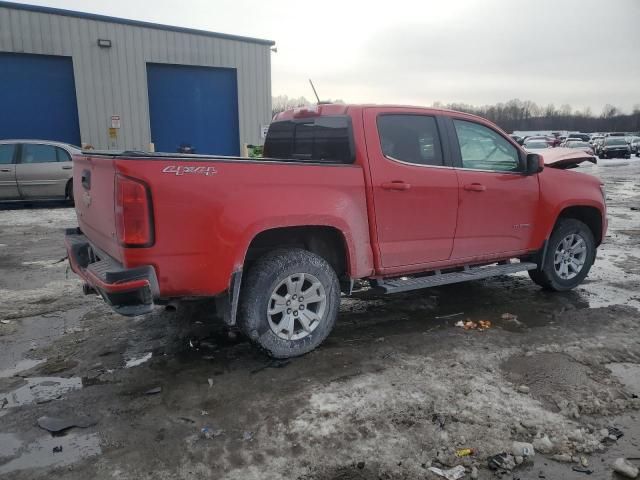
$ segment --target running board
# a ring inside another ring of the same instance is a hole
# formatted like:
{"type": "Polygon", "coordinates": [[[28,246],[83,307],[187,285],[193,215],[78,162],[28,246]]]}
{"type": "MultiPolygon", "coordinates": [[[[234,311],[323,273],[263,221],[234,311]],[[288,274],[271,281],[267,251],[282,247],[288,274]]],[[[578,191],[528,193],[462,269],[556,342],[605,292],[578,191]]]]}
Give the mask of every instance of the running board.
{"type": "Polygon", "coordinates": [[[512,274],[537,268],[536,263],[526,262],[520,262],[478,267],[465,267],[465,270],[451,273],[440,273],[437,270],[435,274],[423,277],[404,277],[387,280],[382,280],[378,281],[374,288],[378,292],[387,294],[407,291],[462,282],[487,278],[495,276],[512,274]]]}

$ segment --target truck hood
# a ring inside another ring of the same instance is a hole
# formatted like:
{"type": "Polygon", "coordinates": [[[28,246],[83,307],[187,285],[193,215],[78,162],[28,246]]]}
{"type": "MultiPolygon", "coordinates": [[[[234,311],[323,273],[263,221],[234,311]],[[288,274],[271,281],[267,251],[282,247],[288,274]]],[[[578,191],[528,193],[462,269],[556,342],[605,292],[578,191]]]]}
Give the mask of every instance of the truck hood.
{"type": "Polygon", "coordinates": [[[593,155],[588,154],[581,149],[573,148],[556,147],[547,149],[540,153],[544,160],[545,166],[553,168],[563,169],[574,168],[579,164],[586,161],[596,164],[598,159],[593,155]]]}

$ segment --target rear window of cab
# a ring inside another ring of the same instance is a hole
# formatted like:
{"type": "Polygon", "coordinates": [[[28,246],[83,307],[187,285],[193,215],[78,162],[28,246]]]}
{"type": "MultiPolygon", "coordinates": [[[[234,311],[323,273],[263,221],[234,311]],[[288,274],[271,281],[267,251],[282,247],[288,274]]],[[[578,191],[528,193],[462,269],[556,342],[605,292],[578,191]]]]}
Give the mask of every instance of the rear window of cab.
{"type": "Polygon", "coordinates": [[[264,158],[348,164],[354,162],[354,151],[350,118],[346,116],[320,116],[320,117],[281,121],[275,122],[270,125],[264,146],[263,153],[264,158]]]}

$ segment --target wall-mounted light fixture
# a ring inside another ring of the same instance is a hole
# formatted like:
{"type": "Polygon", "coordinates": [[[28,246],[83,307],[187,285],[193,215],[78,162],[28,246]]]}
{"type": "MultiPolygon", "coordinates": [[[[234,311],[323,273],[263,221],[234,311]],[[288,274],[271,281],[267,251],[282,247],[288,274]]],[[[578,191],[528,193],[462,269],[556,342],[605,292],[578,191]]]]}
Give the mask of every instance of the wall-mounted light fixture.
{"type": "Polygon", "coordinates": [[[100,48],[110,48],[112,47],[112,43],[111,40],[107,39],[99,39],[98,38],[97,43],[100,48]]]}

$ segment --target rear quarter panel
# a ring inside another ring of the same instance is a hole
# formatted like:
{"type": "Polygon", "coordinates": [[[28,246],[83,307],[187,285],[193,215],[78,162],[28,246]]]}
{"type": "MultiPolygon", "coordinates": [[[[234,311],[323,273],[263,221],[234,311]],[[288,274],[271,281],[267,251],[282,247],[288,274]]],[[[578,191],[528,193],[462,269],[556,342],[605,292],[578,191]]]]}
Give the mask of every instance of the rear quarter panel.
{"type": "Polygon", "coordinates": [[[363,172],[360,166],[307,165],[252,161],[173,161],[169,159],[118,159],[115,166],[121,174],[140,179],[150,186],[155,227],[155,244],[150,248],[124,249],[124,262],[127,267],[150,264],[156,268],[162,297],[218,294],[228,288],[231,273],[242,268],[246,252],[253,238],[260,232],[277,227],[323,225],[335,227],[344,235],[349,254],[348,262],[350,274],[355,277],[370,275],[373,270],[369,238],[363,172]],[[215,167],[215,174],[177,174],[174,166],[215,167]]]}

